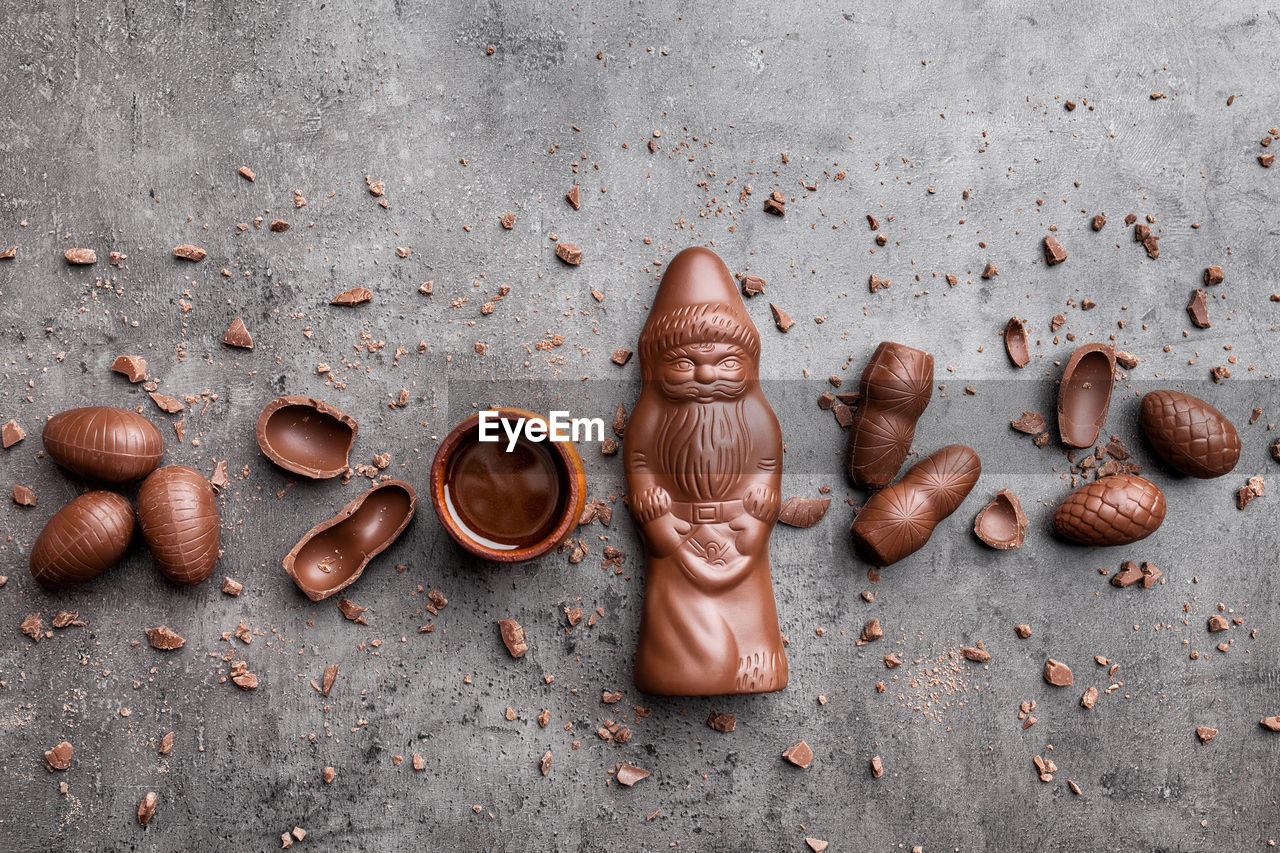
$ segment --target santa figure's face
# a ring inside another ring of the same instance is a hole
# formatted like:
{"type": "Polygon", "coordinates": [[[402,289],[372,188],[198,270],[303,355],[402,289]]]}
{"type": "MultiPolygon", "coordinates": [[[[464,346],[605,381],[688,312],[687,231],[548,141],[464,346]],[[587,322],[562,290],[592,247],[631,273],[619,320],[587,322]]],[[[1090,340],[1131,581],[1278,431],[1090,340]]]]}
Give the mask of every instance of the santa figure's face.
{"type": "Polygon", "coordinates": [[[664,354],[658,376],[663,397],[676,402],[705,402],[736,399],[746,391],[749,374],[749,355],[739,346],[729,343],[699,343],[677,346],[664,354]]]}

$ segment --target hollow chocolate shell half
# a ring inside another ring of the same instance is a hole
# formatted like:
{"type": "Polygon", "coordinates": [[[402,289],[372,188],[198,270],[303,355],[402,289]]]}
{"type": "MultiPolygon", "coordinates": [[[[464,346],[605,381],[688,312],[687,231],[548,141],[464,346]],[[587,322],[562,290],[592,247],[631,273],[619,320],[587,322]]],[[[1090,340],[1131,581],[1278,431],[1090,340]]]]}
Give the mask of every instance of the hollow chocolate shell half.
{"type": "Polygon", "coordinates": [[[996,494],[995,498],[980,511],[975,520],[974,531],[977,537],[988,546],[1000,550],[1010,550],[1018,548],[1023,544],[1028,521],[1022,509],[1020,501],[1016,494],[1007,489],[1002,489],[996,494]]]}
{"type": "Polygon", "coordinates": [[[317,525],[307,532],[283,560],[283,567],[302,591],[313,601],[323,600],[357,581],[370,561],[394,542],[414,516],[417,500],[416,491],[405,482],[392,480],[380,484],[350,502],[335,516],[317,525]]]}
{"type": "Polygon", "coordinates": [[[358,430],[358,422],[342,411],[322,401],[302,396],[289,395],[275,399],[266,405],[259,417],[256,429],[257,441],[264,454],[275,463],[288,471],[313,479],[328,479],[342,474],[348,467],[348,456],[358,430]]]}
{"type": "Polygon", "coordinates": [[[1079,347],[1071,356],[1064,370],[1059,389],[1057,408],[1059,433],[1063,444],[1075,448],[1083,448],[1092,446],[1105,422],[1111,397],[1116,360],[1112,346],[1100,343],[1090,343],[1079,347]]]}

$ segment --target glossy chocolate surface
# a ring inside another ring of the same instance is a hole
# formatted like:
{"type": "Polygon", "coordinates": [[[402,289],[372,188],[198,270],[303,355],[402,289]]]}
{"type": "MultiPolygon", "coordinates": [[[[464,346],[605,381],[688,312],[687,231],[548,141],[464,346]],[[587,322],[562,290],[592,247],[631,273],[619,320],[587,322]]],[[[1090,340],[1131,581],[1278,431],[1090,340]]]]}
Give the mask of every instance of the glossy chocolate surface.
{"type": "Polygon", "coordinates": [[[1028,521],[1022,509],[1020,501],[1016,494],[1007,489],[1001,489],[994,499],[981,510],[975,519],[974,527],[975,535],[988,546],[1000,550],[1009,550],[1019,548],[1023,544],[1028,521]]]}
{"type": "Polygon", "coordinates": [[[49,521],[39,535],[31,551],[29,563],[31,574],[42,586],[51,589],[66,587],[81,583],[99,575],[117,563],[124,555],[132,540],[135,525],[134,510],[126,498],[112,492],[92,491],[79,496],[60,509],[49,521]]]}
{"type": "Polygon", "coordinates": [[[927,543],[935,527],[956,510],[977,482],[981,469],[979,456],[966,445],[950,445],[940,449],[914,466],[895,484],[874,494],[859,511],[851,528],[855,547],[864,559],[879,567],[888,566],[910,555],[927,543]]]}
{"type": "Polygon", "coordinates": [[[1059,389],[1057,407],[1059,432],[1063,445],[1075,448],[1091,447],[1105,423],[1112,391],[1115,366],[1115,355],[1111,346],[1099,343],[1090,343],[1079,347],[1070,358],[1064,370],[1059,389]]]}
{"type": "Polygon", "coordinates": [[[267,457],[284,469],[314,479],[328,479],[342,474],[348,468],[348,456],[358,431],[358,423],[342,411],[322,401],[302,396],[289,395],[272,400],[262,411],[257,422],[256,435],[259,446],[267,457]]]}
{"type": "Polygon", "coordinates": [[[1060,504],[1053,517],[1053,526],[1056,532],[1066,539],[1084,544],[1103,546],[1126,545],[1144,538],[1160,527],[1166,512],[1165,494],[1153,483],[1136,475],[1119,474],[1102,478],[1081,486],[1060,504]]]}
{"type": "Polygon", "coordinates": [[[1161,458],[1174,470],[1197,478],[1212,478],[1222,476],[1235,468],[1241,453],[1241,440],[1232,422],[1212,405],[1191,395],[1172,390],[1156,390],[1143,396],[1140,408],[1140,421],[1145,435],[1161,458]]]}
{"type": "Polygon", "coordinates": [[[474,439],[459,444],[452,454],[444,474],[446,504],[455,520],[476,541],[500,551],[526,548],[543,540],[555,529],[564,513],[569,495],[569,473],[563,461],[549,442],[534,443],[521,438],[509,452],[506,442],[481,442],[474,439]]]}
{"type": "MultiPolygon", "coordinates": [[[[504,437],[500,442],[480,442],[478,413],[456,426],[442,442],[433,461],[430,475],[431,503],[443,527],[460,546],[478,556],[497,562],[521,562],[539,557],[558,547],[577,525],[586,501],[586,476],[584,466],[572,441],[528,441],[522,433],[510,454],[503,425],[496,423],[490,427],[504,437]]],[[[498,408],[498,421],[547,421],[541,415],[521,409],[498,408]]]]}
{"type": "Polygon", "coordinates": [[[1012,317],[1007,323],[1005,331],[1005,346],[1008,357],[1017,368],[1024,368],[1030,361],[1030,348],[1028,336],[1025,325],[1019,317],[1012,317]]]}
{"type": "Polygon", "coordinates": [[[42,439],[45,449],[54,461],[71,472],[106,483],[119,483],[144,477],[159,465],[164,453],[164,444],[159,430],[147,419],[133,411],[107,407],[83,407],[60,412],[48,421],[43,430],[42,439]]]}
{"type": "Polygon", "coordinates": [[[393,543],[412,520],[416,509],[417,497],[413,488],[402,481],[391,480],[378,485],[348,503],[333,517],[318,524],[306,533],[283,560],[284,568],[300,589],[312,600],[319,601],[339,592],[359,579],[369,562],[393,543]]]}
{"type": "Polygon", "coordinates": [[[680,252],[667,266],[639,341],[642,390],[624,434],[624,462],[630,509],[644,545],[646,561],[644,603],[635,662],[635,685],[647,693],[688,696],[764,692],[782,689],[788,682],[788,666],[777,615],[770,572],[769,539],[779,514],[783,447],[779,423],[759,384],[760,336],[746,311],[729,270],[713,251],[694,247],[680,252]]]}
{"type": "Polygon", "coordinates": [[[158,468],[143,483],[137,496],[137,515],[142,534],[158,567],[174,583],[188,585],[201,583],[209,577],[219,556],[220,538],[220,520],[215,491],[203,475],[188,466],[175,465],[158,468]]]}
{"type": "Polygon", "coordinates": [[[917,420],[928,405],[931,395],[934,365],[932,354],[886,340],[877,347],[861,376],[860,399],[847,440],[847,464],[850,477],[857,486],[867,489],[879,489],[889,484],[897,474],[910,449],[917,420]]]}

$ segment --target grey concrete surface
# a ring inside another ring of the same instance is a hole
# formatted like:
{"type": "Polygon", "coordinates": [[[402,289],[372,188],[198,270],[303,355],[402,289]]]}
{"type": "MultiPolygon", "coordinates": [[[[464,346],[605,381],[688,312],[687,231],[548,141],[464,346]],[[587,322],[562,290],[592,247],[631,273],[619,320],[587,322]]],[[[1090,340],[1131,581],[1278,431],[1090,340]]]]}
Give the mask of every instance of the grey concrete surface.
{"type": "Polygon", "coordinates": [[[683,3],[36,3],[5,2],[0,20],[0,243],[19,252],[0,264],[0,420],[17,419],[29,437],[0,456],[4,483],[33,485],[40,505],[0,510],[0,839],[4,849],[271,850],[294,825],[308,830],[299,850],[802,850],[811,836],[840,851],[1261,850],[1280,837],[1280,738],[1257,724],[1280,707],[1274,494],[1238,513],[1232,496],[1250,474],[1272,475],[1277,267],[1277,171],[1258,166],[1259,140],[1275,125],[1280,19],[1266,4],[1173,2],[1147,8],[1111,4],[683,3]],[[592,496],[617,501],[611,526],[582,529],[591,554],[575,566],[562,554],[517,567],[486,566],[455,548],[428,509],[348,594],[369,609],[367,628],[299,595],[279,565],[294,540],[368,484],[296,481],[268,462],[252,440],[257,410],[279,392],[322,396],[361,420],[353,464],[389,452],[391,473],[423,489],[436,441],[473,407],[495,401],[605,416],[636,395],[637,367],[611,364],[614,349],[634,346],[662,261],[689,244],[712,244],[732,269],[765,276],[768,291],[747,304],[764,337],[764,370],[787,437],[787,493],[832,487],[833,507],[820,527],[776,530],[771,552],[792,683],[779,695],[687,700],[638,695],[629,682],[644,577],[638,543],[623,507],[620,461],[584,447],[592,496]],[[225,552],[213,580],[193,590],[169,587],[137,543],[121,566],[81,589],[46,595],[29,578],[26,555],[44,522],[83,486],[40,455],[39,428],[51,413],[88,402],[139,408],[165,431],[170,459],[208,472],[225,459],[234,477],[220,499],[225,552]],[[1169,520],[1143,544],[1104,551],[1064,546],[1046,531],[1053,505],[1071,489],[1061,448],[1037,449],[1006,425],[1025,408],[1049,413],[1068,334],[1133,350],[1143,361],[1118,382],[1109,428],[1152,465],[1135,431],[1136,394],[1176,386],[1213,400],[1239,425],[1247,450],[1235,473],[1203,483],[1152,473],[1169,495],[1169,520]],[[923,550],[872,585],[846,539],[855,493],[841,475],[843,433],[814,403],[832,374],[852,384],[882,338],[932,350],[940,389],[916,432],[917,451],[966,440],[981,451],[985,472],[975,492],[923,550]],[[1001,486],[1017,490],[1032,520],[1026,547],[1010,554],[986,550],[968,531],[978,509],[1001,486]],[[163,393],[217,397],[169,417],[108,367],[121,352],[145,355],[163,393]],[[1168,582],[1151,590],[1115,590],[1100,573],[1125,558],[1156,562],[1168,582]],[[1034,327],[1036,362],[1020,373],[1007,363],[998,333],[1014,312],[1034,327]],[[1190,327],[1183,307],[1208,263],[1225,266],[1206,331],[1190,327]],[[17,628],[25,615],[66,610],[87,621],[33,645],[17,628]],[[1153,215],[1161,258],[1149,261],[1121,219],[1153,215]],[[503,616],[523,622],[531,652],[512,661],[494,625],[503,616]],[[142,630],[164,622],[188,638],[180,652],[151,650],[142,630]],[[230,351],[218,339],[233,317],[244,316],[257,348],[230,351]],[[1054,690],[1039,677],[1047,655],[1073,667],[1076,685],[1054,690]],[[65,738],[76,748],[69,771],[47,773],[42,752],[65,738]],[[1071,257],[1051,270],[1042,263],[1041,238],[1054,226],[1071,257]],[[1118,663],[1114,690],[1085,712],[1079,694],[1110,683],[1095,654],[1118,663]],[[261,678],[251,693],[224,681],[231,652],[261,678]],[[374,291],[372,305],[332,309],[328,297],[354,285],[374,291]],[[580,269],[554,259],[552,234],[584,248],[580,269]],[[807,772],[779,759],[803,737],[817,756],[807,772]],[[653,772],[633,789],[610,782],[624,760],[653,772]],[[1213,637],[1203,627],[1220,603],[1243,623],[1213,637]],[[72,245],[97,249],[96,267],[68,267],[61,254],[72,245]],[[738,730],[722,735],[704,724],[711,709],[737,714],[738,730]],[[146,790],[160,796],[155,819],[143,830],[134,812],[146,790]],[[327,700],[309,686],[330,662],[342,669],[327,700]],[[854,642],[866,620],[879,617],[887,637],[864,647],[854,642]],[[210,251],[196,266],[170,257],[181,241],[210,251]],[[625,745],[596,737],[607,719],[633,730],[625,745]],[[760,210],[774,188],[790,198],[784,220],[760,210]],[[606,543],[627,553],[621,574],[599,566],[606,543]],[[785,336],[769,320],[770,299],[798,321],[785,336]],[[984,667],[957,655],[980,639],[994,656],[984,667]],[[604,614],[568,631],[563,606],[604,614]],[[1057,763],[1052,783],[1036,779],[1034,755],[1057,763]],[[386,210],[366,191],[365,174],[386,184],[386,210]],[[889,244],[878,249],[863,217],[877,215],[889,244]],[[424,610],[432,587],[450,599],[436,617],[424,610]],[[239,599],[218,592],[224,574],[245,584],[239,599]],[[584,203],[575,213],[561,196],[578,181],[584,203]],[[1020,701],[1036,702],[1032,729],[1017,719],[1020,701]],[[889,291],[867,293],[871,272],[893,280],[889,291]],[[1221,729],[1208,746],[1195,741],[1196,725],[1221,729]],[[479,309],[505,285],[511,291],[488,316],[479,309]],[[1223,386],[1207,381],[1217,363],[1234,372],[1223,386]],[[253,643],[223,639],[243,621],[253,643]],[[556,764],[544,779],[537,760],[549,748],[556,764]],[[409,406],[386,405],[404,387],[409,406]]]}

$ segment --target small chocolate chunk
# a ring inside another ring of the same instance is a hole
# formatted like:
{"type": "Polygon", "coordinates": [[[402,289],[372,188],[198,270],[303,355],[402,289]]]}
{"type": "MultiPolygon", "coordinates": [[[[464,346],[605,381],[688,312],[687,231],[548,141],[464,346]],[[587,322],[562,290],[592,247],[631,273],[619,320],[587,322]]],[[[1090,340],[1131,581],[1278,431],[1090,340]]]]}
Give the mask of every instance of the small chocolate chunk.
{"type": "Polygon", "coordinates": [[[227,345],[240,348],[253,349],[253,340],[241,317],[236,317],[222,337],[221,342],[227,345]]]}
{"type": "Polygon", "coordinates": [[[1263,717],[1260,722],[1261,726],[1271,731],[1280,732],[1280,715],[1263,717]]]}
{"type": "Polygon", "coordinates": [[[221,591],[225,594],[232,596],[239,596],[243,588],[243,585],[229,577],[224,577],[224,581],[222,585],[221,591]]]}
{"type": "Polygon", "coordinates": [[[961,654],[968,660],[979,663],[985,663],[991,661],[991,654],[983,647],[980,641],[977,647],[962,647],[961,654]]]}
{"type": "Polygon", "coordinates": [[[878,779],[884,775],[884,770],[881,757],[877,755],[871,758],[869,764],[872,777],[878,779]]]}
{"type": "Polygon", "coordinates": [[[273,219],[269,226],[270,231],[277,233],[281,233],[288,230],[291,226],[291,223],[280,219],[273,219]]]}
{"type": "Polygon", "coordinates": [[[67,262],[74,265],[91,265],[96,263],[97,259],[96,253],[94,250],[86,248],[70,248],[63,254],[67,262]]]}
{"type": "Polygon", "coordinates": [[[985,280],[989,280],[997,276],[999,272],[997,265],[988,261],[980,277],[985,280]]]}
{"type": "Polygon", "coordinates": [[[616,778],[619,783],[628,787],[633,786],[640,781],[650,776],[650,772],[629,764],[624,763],[617,768],[616,774],[616,778]]]}
{"type": "Polygon", "coordinates": [[[168,731],[162,738],[158,751],[160,755],[168,755],[171,751],[173,747],[175,735],[174,731],[168,731]]]}
{"type": "Polygon", "coordinates": [[[1159,582],[1163,576],[1163,572],[1152,563],[1144,561],[1141,565],[1141,571],[1142,577],[1141,584],[1142,588],[1147,589],[1151,588],[1159,582]]]}
{"type": "Polygon", "coordinates": [[[139,356],[129,355],[120,355],[113,362],[110,369],[125,376],[131,384],[145,380],[147,376],[147,363],[145,359],[139,356]]]}
{"type": "Polygon", "coordinates": [[[555,255],[564,263],[571,266],[577,266],[581,264],[583,259],[583,250],[575,245],[565,242],[558,242],[555,248],[555,255]]]}
{"type": "Polygon", "coordinates": [[[73,746],[68,741],[63,741],[45,752],[44,756],[47,769],[50,772],[67,770],[70,766],[74,752],[73,746]]]}
{"type": "Polygon", "coordinates": [[[514,658],[522,658],[528,650],[523,629],[518,622],[512,619],[500,619],[498,623],[502,639],[510,654],[514,658]]]}
{"type": "Polygon", "coordinates": [[[1117,362],[1125,369],[1130,370],[1138,366],[1139,360],[1137,356],[1131,352],[1124,350],[1116,350],[1114,354],[1117,362]]]}
{"type": "Polygon", "coordinates": [[[339,672],[339,666],[336,664],[330,664],[325,667],[322,678],[321,688],[321,692],[324,697],[328,697],[339,672]]]}
{"type": "Polygon", "coordinates": [[[1125,561],[1121,566],[1119,571],[1111,577],[1110,583],[1114,586],[1122,588],[1126,588],[1142,580],[1143,574],[1137,563],[1130,561],[1125,561]]]}
{"type": "Polygon", "coordinates": [[[12,498],[15,504],[22,506],[32,507],[37,505],[37,496],[31,488],[19,484],[15,484],[12,489],[12,498]]]}
{"type": "Polygon", "coordinates": [[[1005,346],[1007,354],[1010,360],[1017,368],[1024,368],[1031,360],[1029,339],[1024,322],[1019,317],[1012,317],[1008,322],[1005,329],[1005,346]]]}
{"type": "Polygon", "coordinates": [[[579,210],[581,206],[580,199],[580,187],[576,183],[565,195],[565,199],[574,210],[579,210]]]}
{"type": "Polygon", "coordinates": [[[765,200],[763,204],[763,208],[766,213],[781,217],[785,216],[785,198],[780,191],[773,191],[765,200]]]}
{"type": "Polygon", "coordinates": [[[612,362],[620,366],[624,366],[629,362],[633,355],[633,351],[628,349],[617,349],[610,358],[612,362]]]}
{"type": "Polygon", "coordinates": [[[870,275],[868,283],[870,292],[873,293],[889,288],[891,284],[891,280],[887,279],[882,279],[874,273],[870,275]]]}
{"type": "Polygon", "coordinates": [[[1102,230],[1106,222],[1106,217],[1105,213],[1099,213],[1094,216],[1092,222],[1092,227],[1095,232],[1102,230]]]}
{"type": "Polygon", "coordinates": [[[1014,626],[1016,636],[1017,635],[1020,639],[1025,639],[1030,638],[1032,634],[1032,630],[1030,624],[1018,624],[1014,626]]]}
{"type": "Polygon", "coordinates": [[[1207,620],[1207,628],[1210,633],[1217,633],[1229,630],[1230,626],[1229,621],[1223,616],[1219,614],[1214,614],[1207,620]]]}
{"type": "MultiPolygon", "coordinates": [[[[551,771],[554,759],[551,751],[547,750],[543,755],[539,761],[539,770],[544,777],[548,775],[551,771]]],[[[417,757],[421,760],[420,756],[417,757]]]]}
{"type": "Polygon", "coordinates": [[[149,644],[154,648],[160,650],[173,650],[183,647],[185,639],[164,625],[145,630],[149,644]]]}
{"type": "Polygon", "coordinates": [[[865,624],[861,632],[859,640],[855,642],[859,645],[866,644],[877,640],[883,638],[884,634],[878,618],[871,620],[865,624]]]}
{"type": "Polygon", "coordinates": [[[1258,155],[1258,161],[1263,167],[1270,168],[1274,163],[1276,154],[1272,153],[1266,153],[1258,155]]]}
{"type": "Polygon", "coordinates": [[[1221,266],[1214,265],[1206,268],[1203,274],[1203,281],[1206,286],[1215,286],[1223,283],[1224,279],[1224,272],[1221,266]]]}
{"type": "Polygon", "coordinates": [[[791,498],[784,502],[779,513],[778,521],[793,527],[804,528],[813,526],[820,522],[825,515],[830,505],[830,498],[810,498],[797,496],[791,498]]]}
{"type": "Polygon", "coordinates": [[[1195,730],[1195,734],[1202,744],[1207,744],[1215,738],[1219,732],[1217,729],[1205,726],[1197,726],[1195,730]]]}
{"type": "Polygon", "coordinates": [[[367,612],[368,608],[360,606],[344,597],[339,600],[337,605],[343,616],[347,619],[357,624],[366,625],[368,624],[363,614],[367,612]]]}
{"type": "Polygon", "coordinates": [[[706,724],[711,728],[719,732],[724,733],[735,731],[737,722],[736,715],[729,713],[718,713],[713,709],[710,713],[706,724]]]}
{"type": "Polygon", "coordinates": [[[1036,435],[1043,433],[1047,426],[1041,413],[1037,413],[1024,411],[1020,417],[1010,422],[1012,428],[1025,434],[1036,435]]]}
{"type": "Polygon", "coordinates": [[[1067,252],[1055,236],[1051,235],[1047,235],[1044,239],[1044,251],[1047,264],[1051,266],[1056,265],[1066,260],[1067,256],[1067,252]]]}
{"type": "Polygon", "coordinates": [[[803,769],[807,769],[811,766],[814,756],[813,752],[805,740],[803,740],[798,743],[788,748],[782,753],[782,757],[794,765],[803,769]]]}
{"type": "Polygon", "coordinates": [[[1021,547],[1024,542],[1028,521],[1023,511],[1018,496],[1008,489],[1001,489],[992,501],[981,510],[975,519],[974,531],[978,538],[990,547],[1000,550],[1011,550],[1021,547]]]}
{"type": "Polygon", "coordinates": [[[500,223],[503,228],[507,230],[513,229],[515,222],[515,215],[511,212],[505,212],[500,218],[500,223]]]}
{"type": "Polygon", "coordinates": [[[612,428],[616,435],[620,438],[624,437],[628,419],[627,411],[624,404],[620,402],[616,410],[612,423],[612,428]]]}
{"type": "Polygon", "coordinates": [[[257,178],[253,170],[247,166],[241,166],[237,171],[240,176],[252,182],[257,178]]]}
{"type": "Polygon", "coordinates": [[[20,625],[21,632],[29,637],[33,642],[37,643],[43,638],[44,632],[42,617],[40,613],[34,613],[26,616],[20,625]]]}
{"type": "Polygon", "coordinates": [[[1192,295],[1186,307],[1187,312],[1193,324],[1199,328],[1211,328],[1211,323],[1208,314],[1204,290],[1197,289],[1192,295]]]}
{"type": "Polygon", "coordinates": [[[149,396],[157,406],[159,408],[166,413],[173,414],[183,411],[186,407],[181,401],[174,397],[156,392],[148,392],[149,396]]]}
{"type": "Polygon", "coordinates": [[[189,244],[182,244],[177,246],[172,250],[175,257],[194,262],[202,261],[207,255],[206,250],[201,247],[189,244]]]}
{"type": "Polygon", "coordinates": [[[775,324],[780,331],[786,332],[796,324],[787,313],[771,302],[769,305],[775,324]]]}
{"type": "Polygon", "coordinates": [[[1045,663],[1042,674],[1045,681],[1054,686],[1063,687],[1073,685],[1073,675],[1071,669],[1065,664],[1050,658],[1045,663]]]}
{"type": "Polygon", "coordinates": [[[0,428],[0,442],[6,450],[25,439],[26,433],[16,421],[11,419],[0,428]]]}
{"type": "Polygon", "coordinates": [[[145,827],[155,814],[158,802],[158,797],[156,793],[148,791],[144,796],[139,803],[137,811],[137,819],[139,824],[145,827]]]}
{"type": "Polygon", "coordinates": [[[373,297],[372,292],[367,288],[363,287],[356,287],[342,292],[338,294],[331,299],[329,304],[339,306],[351,307],[363,303],[371,301],[373,297]]]}
{"type": "Polygon", "coordinates": [[[751,297],[759,294],[765,292],[766,281],[764,278],[754,275],[744,275],[741,280],[741,290],[746,297],[751,297]]]}
{"type": "Polygon", "coordinates": [[[1081,706],[1087,709],[1093,709],[1099,696],[1099,692],[1096,687],[1090,686],[1083,694],[1080,701],[1081,706]]]}

